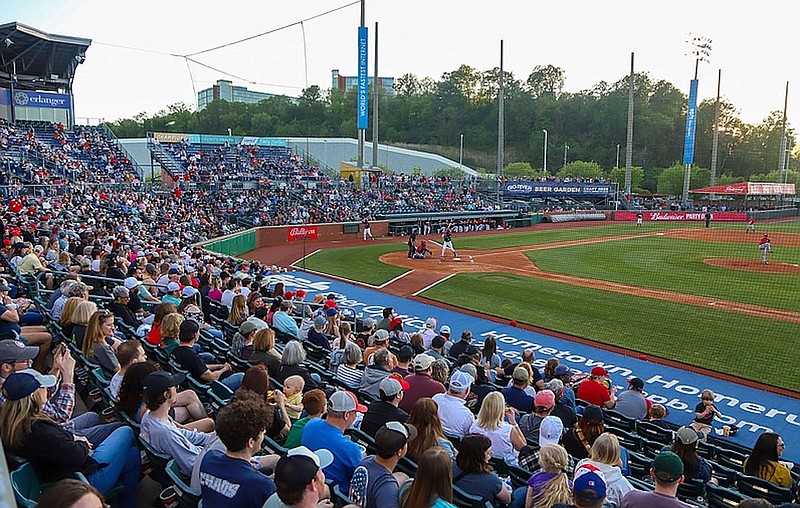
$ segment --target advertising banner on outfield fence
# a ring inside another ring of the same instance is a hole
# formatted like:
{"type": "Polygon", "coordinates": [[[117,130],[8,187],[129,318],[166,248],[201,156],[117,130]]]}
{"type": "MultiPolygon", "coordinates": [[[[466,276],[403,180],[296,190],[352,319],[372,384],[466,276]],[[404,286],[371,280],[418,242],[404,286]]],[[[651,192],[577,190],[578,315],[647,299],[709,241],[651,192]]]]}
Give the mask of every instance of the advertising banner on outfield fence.
{"type": "MultiPolygon", "coordinates": [[[[688,221],[705,221],[705,212],[655,212],[643,211],[643,221],[665,221],[669,222],[688,221]]],[[[721,222],[744,222],[747,218],[746,213],[742,212],[712,212],[712,221],[721,222]]],[[[614,213],[614,220],[619,221],[635,221],[637,218],[637,212],[629,211],[619,211],[614,213]]]]}
{"type": "Polygon", "coordinates": [[[504,196],[511,197],[597,197],[601,198],[613,195],[614,191],[614,185],[609,183],[579,183],[557,182],[504,182],[504,196]]]}
{"type": "Polygon", "coordinates": [[[690,84],[685,135],[684,158],[684,164],[689,165],[693,164],[695,146],[695,142],[697,107],[698,79],[693,79],[690,84]]]}
{"type": "Polygon", "coordinates": [[[318,239],[318,226],[296,226],[287,228],[287,240],[290,242],[300,239],[307,240],[314,240],[318,239]]]}

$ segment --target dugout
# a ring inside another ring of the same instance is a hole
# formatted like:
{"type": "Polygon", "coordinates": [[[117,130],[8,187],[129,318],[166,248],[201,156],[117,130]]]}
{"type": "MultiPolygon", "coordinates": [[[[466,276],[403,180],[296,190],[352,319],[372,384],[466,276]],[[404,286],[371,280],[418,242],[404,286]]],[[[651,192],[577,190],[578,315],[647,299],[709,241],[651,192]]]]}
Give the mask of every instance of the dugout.
{"type": "Polygon", "coordinates": [[[770,183],[766,182],[741,182],[737,183],[690,190],[691,194],[705,194],[707,199],[698,201],[712,206],[724,202],[728,208],[739,208],[746,210],[753,208],[760,209],[774,209],[788,204],[791,205],[795,202],[796,190],[795,184],[770,183]]]}
{"type": "Polygon", "coordinates": [[[461,212],[417,213],[385,215],[376,215],[377,218],[388,222],[388,235],[393,236],[408,236],[413,228],[418,228],[418,231],[422,231],[422,227],[426,222],[430,223],[432,232],[437,233],[440,229],[449,224],[463,225],[478,224],[485,226],[483,230],[488,229],[497,229],[498,225],[505,224],[509,228],[525,227],[542,222],[542,214],[527,214],[514,210],[500,210],[496,211],[467,211],[461,212]]]}
{"type": "Polygon", "coordinates": [[[12,122],[19,120],[60,123],[71,129],[75,122],[72,87],[76,70],[86,59],[86,51],[91,44],[91,39],[53,34],[16,22],[0,24],[0,117],[12,122]]]}

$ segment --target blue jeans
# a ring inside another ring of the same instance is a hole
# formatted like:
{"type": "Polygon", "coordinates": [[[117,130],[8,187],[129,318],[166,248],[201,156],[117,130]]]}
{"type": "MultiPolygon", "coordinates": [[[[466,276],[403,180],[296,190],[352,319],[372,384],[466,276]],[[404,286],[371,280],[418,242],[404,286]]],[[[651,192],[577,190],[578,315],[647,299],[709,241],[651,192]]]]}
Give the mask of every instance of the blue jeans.
{"type": "Polygon", "coordinates": [[[42,325],[43,321],[42,315],[38,313],[38,312],[35,308],[31,307],[26,313],[19,316],[19,325],[23,326],[26,325],[42,325]]]}
{"type": "Polygon", "coordinates": [[[141,464],[139,451],[133,431],[130,427],[124,426],[116,430],[96,448],[92,451],[91,455],[96,461],[107,465],[92,473],[87,476],[88,481],[102,493],[108,492],[120,481],[123,487],[123,491],[118,499],[118,507],[123,508],[135,508],[137,504],[137,488],[141,473],[141,464]]]}
{"type": "Polygon", "coordinates": [[[102,443],[117,429],[125,425],[119,422],[109,423],[104,423],[103,419],[99,414],[89,411],[69,420],[74,424],[73,433],[80,436],[86,437],[96,449],[102,443]]]}
{"type": "Polygon", "coordinates": [[[238,372],[230,375],[219,381],[235,392],[241,385],[244,374],[243,372],[238,372]]]}
{"type": "Polygon", "coordinates": [[[223,332],[215,328],[211,327],[206,330],[206,332],[210,334],[214,339],[219,340],[224,340],[224,337],[223,332]]]}
{"type": "Polygon", "coordinates": [[[524,508],[527,492],[527,487],[523,486],[516,489],[512,492],[512,497],[511,508],[524,508]]]}

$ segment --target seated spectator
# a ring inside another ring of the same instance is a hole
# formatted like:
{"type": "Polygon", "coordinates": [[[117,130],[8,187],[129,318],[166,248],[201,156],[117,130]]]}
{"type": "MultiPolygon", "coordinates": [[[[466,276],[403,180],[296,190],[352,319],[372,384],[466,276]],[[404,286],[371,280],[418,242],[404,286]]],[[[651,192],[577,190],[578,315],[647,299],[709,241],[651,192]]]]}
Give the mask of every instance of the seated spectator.
{"type": "Polygon", "coordinates": [[[210,508],[234,506],[248,508],[261,508],[266,501],[276,490],[273,480],[255,469],[250,461],[260,451],[265,429],[269,427],[270,411],[262,399],[256,396],[241,396],[232,400],[222,408],[217,417],[216,431],[220,440],[225,447],[225,451],[212,450],[205,454],[200,465],[200,481],[203,506],[210,508]]]}
{"type": "Polygon", "coordinates": [[[322,501],[330,495],[326,485],[326,476],[323,471],[330,466],[334,459],[333,455],[327,449],[320,449],[314,452],[303,446],[288,450],[286,455],[278,461],[275,471],[276,494],[270,497],[263,508],[301,508],[314,507],[327,508],[331,507],[333,503],[322,501]]]}
{"type": "Polygon", "coordinates": [[[785,448],[785,444],[782,438],[777,434],[773,432],[764,432],[759,437],[751,453],[745,460],[743,466],[743,471],[746,475],[758,477],[781,487],[790,488],[793,486],[789,468],[779,460],[779,459],[785,448]]]}
{"type": "Polygon", "coordinates": [[[524,507],[529,508],[537,508],[556,505],[560,503],[566,504],[570,503],[572,485],[568,478],[567,469],[569,462],[569,457],[566,450],[558,444],[545,444],[539,451],[539,462],[540,470],[533,474],[527,482],[527,489],[524,507]]]}
{"type": "Polygon", "coordinates": [[[572,371],[567,366],[562,364],[556,367],[554,371],[554,378],[560,380],[564,386],[564,390],[562,395],[564,402],[574,410],[576,409],[575,400],[575,393],[572,387],[572,371]]]}
{"type": "Polygon", "coordinates": [[[286,399],[283,393],[277,390],[269,390],[270,382],[268,373],[263,365],[256,365],[247,369],[244,375],[240,389],[236,392],[237,394],[244,391],[250,391],[256,393],[268,406],[270,410],[269,426],[266,427],[266,435],[272,439],[280,439],[284,437],[288,434],[291,423],[286,410],[286,399]]]}
{"type": "Polygon", "coordinates": [[[162,319],[159,332],[162,338],[159,344],[160,349],[168,356],[171,356],[180,343],[179,339],[180,335],[180,328],[185,320],[184,316],[176,312],[167,315],[162,319]]]}
{"type": "Polygon", "coordinates": [[[469,429],[469,433],[485,435],[491,440],[494,453],[502,457],[505,462],[514,466],[518,465],[518,453],[526,444],[525,438],[520,431],[515,419],[515,410],[506,407],[502,394],[498,392],[492,392],[485,397],[479,411],[477,419],[473,421],[469,429]],[[506,421],[502,421],[505,416],[506,421]]]}
{"type": "MultiPolygon", "coordinates": [[[[65,305],[70,295],[67,294],[67,291],[72,285],[77,283],[77,280],[71,279],[65,279],[60,285],[58,290],[53,292],[54,296],[57,293],[61,294],[53,301],[51,306],[50,315],[54,320],[60,320],[64,305],[65,305]]],[[[80,296],[79,294],[74,296],[80,296]]]]}
{"type": "Polygon", "coordinates": [[[285,395],[286,407],[286,413],[291,420],[295,420],[299,418],[300,414],[303,412],[302,399],[305,384],[302,376],[294,375],[285,379],[284,383],[283,394],[285,395]]]}
{"type": "MultiPolygon", "coordinates": [[[[446,341],[441,335],[437,335],[431,340],[431,344],[428,350],[423,351],[435,360],[439,360],[444,359],[445,353],[444,349],[446,341]]],[[[414,334],[416,335],[423,336],[420,334],[414,334]]]]}
{"type": "Polygon", "coordinates": [[[168,414],[177,394],[176,387],[182,383],[184,379],[183,374],[179,373],[172,375],[165,372],[158,371],[150,374],[145,378],[143,385],[143,398],[147,409],[141,420],[140,438],[150,445],[155,451],[172,457],[176,462],[181,472],[185,475],[190,476],[196,460],[205,445],[213,439],[213,434],[200,432],[179,427],[168,414]]]}
{"type": "Polygon", "coordinates": [[[302,364],[306,359],[306,353],[301,343],[293,340],[288,343],[284,348],[279,369],[274,377],[278,382],[283,383],[289,377],[293,375],[298,375],[302,377],[304,381],[306,390],[308,390],[319,387],[318,383],[311,377],[307,369],[302,364]]]}
{"type": "Polygon", "coordinates": [[[701,393],[701,400],[695,408],[695,417],[691,424],[691,427],[700,432],[705,436],[708,436],[711,432],[715,415],[718,413],[714,405],[715,395],[713,391],[705,388],[701,393]]]}
{"type": "Polygon", "coordinates": [[[605,368],[598,366],[592,369],[589,377],[581,382],[578,387],[577,398],[585,401],[590,404],[609,409],[613,409],[616,404],[615,396],[616,390],[616,385],[609,388],[608,373],[605,368]]]}
{"type": "Polygon", "coordinates": [[[481,498],[483,502],[504,505],[511,503],[511,491],[506,488],[501,478],[494,473],[489,461],[494,454],[491,441],[487,436],[479,434],[470,434],[463,439],[456,462],[453,466],[453,484],[467,493],[481,498]]]}
{"type": "Polygon", "coordinates": [[[121,342],[115,335],[114,315],[109,311],[104,309],[96,312],[92,315],[87,326],[87,330],[82,345],[82,352],[89,360],[98,364],[102,367],[103,371],[107,378],[111,378],[119,369],[119,362],[116,356],[115,351],[118,346],[121,342]]]}
{"type": "Polygon", "coordinates": [[[518,367],[513,370],[511,384],[501,390],[507,404],[522,413],[528,413],[533,407],[534,397],[528,394],[525,389],[529,384],[530,379],[529,375],[529,371],[522,367],[518,367]]]}
{"type": "Polygon", "coordinates": [[[627,493],[620,504],[620,508],[651,508],[655,506],[660,507],[686,508],[688,505],[678,500],[676,496],[678,487],[683,480],[683,464],[680,458],[672,452],[661,452],[653,459],[650,474],[655,482],[655,491],[647,491],[633,490],[627,493]]]}
{"type": "Polygon", "coordinates": [[[299,419],[293,423],[284,444],[285,448],[293,448],[300,445],[304,428],[309,421],[315,418],[321,418],[325,413],[327,409],[327,398],[324,391],[318,389],[314,389],[306,392],[303,396],[302,403],[307,416],[299,419]]]}
{"type": "Polygon", "coordinates": [[[72,341],[79,349],[82,349],[87,328],[92,315],[98,312],[97,306],[94,302],[86,300],[79,300],[71,314],[72,331],[71,335],[72,341]]]}
{"type": "Polygon", "coordinates": [[[226,321],[234,327],[238,327],[247,319],[248,315],[246,304],[246,297],[242,294],[236,294],[231,302],[230,310],[226,321]]]}
{"type": "Polygon", "coordinates": [[[663,405],[659,404],[653,404],[650,410],[650,417],[647,421],[650,423],[657,425],[667,430],[671,430],[671,429],[665,419],[667,415],[667,410],[663,405]]]}
{"type": "Polygon", "coordinates": [[[453,491],[452,487],[453,481],[451,461],[450,457],[446,450],[440,447],[434,447],[425,451],[420,458],[418,464],[418,469],[413,480],[402,487],[400,491],[400,508],[456,508],[452,503],[453,497],[453,491]]]}
{"type": "Polygon", "coordinates": [[[457,358],[461,355],[466,352],[467,348],[471,345],[473,337],[471,331],[465,330],[461,335],[461,339],[453,344],[449,351],[449,356],[453,358],[457,358]]]}
{"type": "MultiPolygon", "coordinates": [[[[370,338],[371,345],[365,349],[363,357],[364,364],[368,366],[374,364],[373,356],[376,352],[382,349],[388,349],[389,339],[388,333],[382,330],[377,330],[370,338]]],[[[397,364],[397,360],[394,354],[390,354],[389,361],[390,370],[394,368],[397,364]]]]}
{"type": "Polygon", "coordinates": [[[76,479],[66,478],[56,483],[44,491],[38,502],[39,506],[53,508],[104,508],[106,505],[103,495],[93,486],[76,479]]]}
{"type": "Polygon", "coordinates": [[[353,475],[350,486],[350,498],[360,506],[364,508],[399,508],[399,484],[404,484],[409,478],[403,473],[394,471],[400,459],[407,454],[408,443],[413,441],[417,436],[417,430],[412,426],[396,422],[390,422],[380,426],[375,435],[376,455],[367,457],[360,462],[353,475]]]}
{"type": "Polygon", "coordinates": [[[519,426],[521,431],[525,438],[534,442],[538,442],[540,424],[546,417],[550,415],[555,405],[555,397],[552,391],[548,390],[542,390],[536,394],[534,405],[534,414],[526,414],[521,417],[519,421],[519,426]]]}
{"type": "Polygon", "coordinates": [[[542,372],[543,378],[546,383],[555,378],[555,369],[560,365],[559,358],[551,358],[547,360],[542,372]]]}
{"type": "Polygon", "coordinates": [[[201,329],[205,331],[218,340],[223,340],[224,336],[222,331],[215,328],[205,322],[204,314],[199,305],[199,291],[190,285],[186,285],[181,291],[181,304],[177,307],[176,312],[182,315],[187,319],[194,320],[200,325],[201,329]]]}
{"type": "Polygon", "coordinates": [[[376,324],[375,328],[384,330],[388,332],[390,327],[391,320],[398,316],[397,315],[392,307],[387,307],[382,310],[382,319],[378,322],[376,324]]]}
{"type": "Polygon", "coordinates": [[[275,334],[273,330],[265,327],[256,331],[253,337],[253,351],[248,360],[251,364],[261,364],[265,365],[270,375],[275,376],[280,368],[281,356],[275,349],[275,334]]]}
{"type": "Polygon", "coordinates": [[[285,300],[281,303],[280,310],[274,313],[272,323],[274,328],[280,332],[293,337],[298,338],[299,329],[296,321],[291,315],[293,305],[290,300],[285,300]]]}
{"type": "Polygon", "coordinates": [[[427,397],[430,398],[437,394],[446,392],[443,384],[431,378],[432,365],[435,359],[427,354],[418,354],[412,362],[414,373],[404,379],[408,383],[409,387],[405,392],[399,407],[405,411],[410,412],[413,405],[418,399],[427,397]]]}
{"type": "MultiPolygon", "coordinates": [[[[432,397],[438,406],[438,411],[442,426],[445,434],[461,438],[470,432],[470,429],[475,421],[475,417],[465,405],[466,398],[468,397],[473,380],[472,376],[462,371],[455,371],[451,376],[447,392],[437,394],[432,397]]],[[[498,394],[502,399],[502,394],[498,394]]]]}
{"type": "Polygon", "coordinates": [[[362,331],[357,333],[355,336],[355,341],[358,346],[362,350],[366,348],[369,341],[369,337],[377,330],[376,321],[372,317],[368,317],[364,319],[362,326],[363,326],[362,331]]]}
{"type": "Polygon", "coordinates": [[[423,346],[430,349],[433,338],[437,335],[435,330],[438,323],[436,319],[432,317],[430,317],[425,320],[424,326],[419,332],[423,338],[423,346]]]}
{"type": "Polygon", "coordinates": [[[348,341],[345,345],[341,357],[341,362],[336,368],[336,379],[344,384],[351,389],[359,389],[364,375],[364,370],[356,367],[362,360],[362,353],[359,347],[353,342],[348,341]]]}
{"type": "MultiPolygon", "coordinates": [[[[74,325],[72,321],[75,310],[80,303],[86,301],[84,298],[78,297],[70,297],[65,304],[61,314],[60,323],[63,335],[68,338],[73,339],[73,329],[74,325]]],[[[87,319],[87,325],[88,323],[88,317],[87,319]]]]}
{"type": "Polygon", "coordinates": [[[591,405],[585,407],[583,414],[579,420],[576,428],[568,429],[564,435],[561,443],[570,455],[579,459],[589,458],[591,451],[591,447],[594,442],[604,431],[604,420],[602,410],[597,406],[591,405]]]}
{"type": "Polygon", "coordinates": [[[713,477],[713,470],[711,464],[705,459],[697,454],[697,448],[698,442],[703,436],[690,427],[682,427],[676,431],[673,444],[666,448],[680,457],[684,465],[684,475],[687,480],[698,480],[704,483],[711,482],[715,484],[718,482],[713,477]]]}
{"type": "Polygon", "coordinates": [[[239,327],[233,338],[230,351],[232,355],[245,361],[249,360],[255,350],[254,341],[256,329],[257,331],[256,325],[248,321],[243,321],[239,327]]]}
{"type": "MultiPolygon", "coordinates": [[[[424,353],[425,351],[421,334],[417,333],[410,334],[410,346],[413,348],[415,356],[424,353]]],[[[434,338],[433,344],[437,342],[434,338]]]]}
{"type": "Polygon", "coordinates": [[[116,318],[120,318],[125,325],[135,330],[142,324],[128,306],[130,299],[130,291],[122,285],[113,287],[112,294],[114,301],[108,305],[108,308],[116,318]]]}
{"type": "Polygon", "coordinates": [[[601,471],[587,466],[579,469],[575,477],[572,488],[573,504],[558,503],[553,507],[564,508],[601,508],[605,503],[605,497],[607,490],[605,479],[601,471]]]}
{"type": "Polygon", "coordinates": [[[389,337],[394,340],[398,342],[406,344],[410,343],[410,337],[408,333],[403,330],[403,324],[401,318],[397,317],[390,322],[389,337]]]}
{"type": "Polygon", "coordinates": [[[116,354],[121,368],[115,373],[110,382],[109,389],[112,397],[117,400],[122,381],[127,370],[133,364],[146,361],[146,356],[143,348],[138,340],[129,340],[122,343],[118,348],[116,354]]]}
{"type": "MultiPolygon", "coordinates": [[[[484,342],[484,345],[481,351],[481,361],[485,366],[487,372],[492,373],[501,366],[501,360],[497,352],[497,346],[496,339],[493,335],[486,338],[484,342]]],[[[492,380],[494,380],[493,376],[492,380]]]]}
{"type": "Polygon", "coordinates": [[[511,363],[501,367],[495,371],[499,384],[504,384],[508,383],[510,378],[517,367],[522,367],[528,369],[530,373],[530,379],[529,386],[525,389],[531,396],[535,395],[535,392],[542,389],[544,385],[544,381],[539,370],[532,364],[535,360],[535,352],[530,349],[523,350],[520,363],[515,364],[511,363]]]}
{"type": "MultiPolygon", "coordinates": [[[[534,442],[520,452],[519,461],[519,466],[533,471],[539,467],[539,450],[547,444],[558,444],[561,439],[564,432],[564,426],[560,419],[554,416],[547,416],[540,424],[538,442],[534,442]]],[[[570,458],[570,471],[572,468],[572,462],[570,458]]]]}
{"type": "Polygon", "coordinates": [[[397,364],[391,371],[394,374],[405,377],[413,372],[413,368],[410,364],[414,356],[414,349],[409,345],[404,345],[400,347],[396,356],[397,364]]]}
{"type": "Polygon", "coordinates": [[[165,289],[165,293],[162,299],[162,303],[170,303],[177,307],[180,305],[181,301],[180,295],[181,289],[180,285],[176,282],[172,281],[167,283],[165,289]]]}
{"type": "Polygon", "coordinates": [[[32,325],[20,327],[20,316],[18,312],[19,307],[9,296],[10,287],[0,283],[0,340],[17,339],[28,345],[39,347],[39,352],[37,356],[34,360],[33,365],[36,370],[43,371],[45,366],[45,360],[52,346],[52,337],[45,327],[40,325],[32,325]]]}
{"type": "MultiPolygon", "coordinates": [[[[450,376],[450,368],[449,364],[446,360],[442,359],[438,359],[432,364],[431,369],[431,378],[440,383],[444,385],[448,383],[448,380],[450,376]]],[[[475,376],[472,377],[475,379],[475,376]]]]}
{"type": "Polygon", "coordinates": [[[42,412],[48,388],[55,386],[57,380],[55,376],[48,375],[44,376],[33,370],[24,370],[10,375],[3,385],[3,394],[6,400],[0,410],[0,436],[5,449],[29,461],[42,482],[55,482],[77,473],[83,473],[89,482],[101,492],[106,493],[121,483],[123,491],[120,496],[120,506],[126,508],[136,507],[136,492],[141,470],[140,457],[133,431],[128,427],[117,428],[101,443],[92,448],[87,438],[75,435],[60,426],[42,412]]]}
{"type": "Polygon", "coordinates": [[[362,458],[361,450],[357,444],[344,435],[344,431],[351,427],[356,420],[357,412],[363,413],[367,411],[366,407],[358,403],[355,395],[350,392],[338,391],[331,396],[328,403],[327,419],[313,419],[306,424],[301,441],[302,445],[313,451],[324,449],[330,450],[334,457],[333,463],[324,468],[326,476],[345,493],[348,491],[353,472],[360,462],[362,458]]]}
{"type": "Polygon", "coordinates": [[[263,306],[261,307],[256,307],[253,312],[249,317],[248,315],[247,321],[255,324],[258,330],[269,327],[268,323],[265,320],[267,313],[268,309],[263,306]]]}
{"type": "Polygon", "coordinates": [[[387,422],[397,422],[406,423],[410,415],[398,407],[403,397],[404,390],[408,388],[408,383],[393,376],[389,376],[381,382],[379,392],[379,400],[372,402],[362,420],[360,429],[367,434],[374,437],[376,432],[387,422]]]}
{"type": "Polygon", "coordinates": [[[614,410],[630,418],[638,420],[643,420],[646,418],[650,408],[652,406],[652,402],[645,398],[643,391],[644,384],[642,380],[636,376],[628,380],[628,390],[624,391],[618,395],[616,405],[614,410]]]}
{"type": "Polygon", "coordinates": [[[323,332],[327,323],[325,316],[318,316],[314,318],[313,327],[308,330],[307,341],[325,350],[331,351],[332,349],[329,339],[323,332]]]}
{"type": "Polygon", "coordinates": [[[565,390],[563,383],[557,376],[546,383],[544,389],[552,391],[555,397],[555,406],[550,414],[561,419],[564,428],[573,428],[577,423],[578,417],[573,407],[569,405],[564,394],[565,390]]]}
{"type": "Polygon", "coordinates": [[[634,488],[622,474],[621,470],[622,464],[620,444],[616,436],[605,431],[594,442],[591,449],[591,458],[581,460],[577,465],[576,470],[587,464],[602,471],[606,482],[607,490],[606,499],[604,506],[614,508],[618,507],[626,493],[634,488]]]}
{"type": "Polygon", "coordinates": [[[424,452],[433,447],[443,447],[454,460],[456,456],[456,452],[452,444],[445,436],[442,427],[438,412],[438,405],[430,398],[422,398],[415,402],[408,420],[408,424],[412,425],[417,429],[418,437],[414,442],[409,445],[409,449],[407,455],[412,461],[418,462],[424,452]]]}
{"type": "Polygon", "coordinates": [[[195,321],[187,320],[180,324],[179,343],[171,355],[181,369],[185,370],[197,380],[209,383],[214,380],[218,380],[234,391],[241,385],[243,373],[232,373],[230,364],[207,364],[193,348],[199,336],[199,326],[195,321]]]}
{"type": "Polygon", "coordinates": [[[373,364],[367,366],[364,373],[360,386],[360,391],[369,394],[375,398],[379,398],[379,391],[380,383],[386,378],[391,375],[391,367],[390,360],[393,355],[387,348],[380,348],[371,356],[373,364]]]}
{"type": "Polygon", "coordinates": [[[152,345],[157,345],[162,341],[162,336],[160,328],[164,317],[170,314],[176,313],[176,307],[171,303],[166,302],[164,303],[160,303],[155,307],[153,323],[151,329],[146,337],[147,342],[152,345]]]}

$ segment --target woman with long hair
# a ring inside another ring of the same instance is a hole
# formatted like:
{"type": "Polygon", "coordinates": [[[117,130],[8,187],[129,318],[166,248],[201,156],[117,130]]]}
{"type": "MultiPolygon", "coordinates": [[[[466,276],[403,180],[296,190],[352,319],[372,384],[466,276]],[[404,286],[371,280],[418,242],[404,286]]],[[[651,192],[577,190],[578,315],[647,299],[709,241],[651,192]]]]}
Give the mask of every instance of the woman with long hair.
{"type": "Polygon", "coordinates": [[[555,369],[559,366],[560,362],[557,358],[549,358],[546,363],[543,370],[543,377],[545,382],[549,381],[555,377],[555,369]]]}
{"type": "Polygon", "coordinates": [[[792,478],[788,467],[779,462],[779,458],[785,448],[785,444],[782,438],[777,434],[773,432],[765,432],[759,436],[752,452],[745,460],[743,466],[743,471],[746,475],[755,476],[770,482],[779,486],[788,488],[792,487],[792,478]]]}
{"type": "Polygon", "coordinates": [[[698,442],[701,437],[699,433],[690,427],[682,427],[676,431],[675,438],[670,450],[680,457],[684,465],[684,475],[687,480],[699,480],[705,483],[710,481],[716,484],[716,479],[713,478],[713,469],[710,463],[698,455],[697,450],[697,446],[698,442]]]}
{"type": "Polygon", "coordinates": [[[410,335],[410,344],[414,351],[415,355],[421,354],[425,352],[424,341],[423,336],[419,333],[414,333],[410,335]]]}
{"type": "Polygon", "coordinates": [[[279,297],[283,300],[284,294],[284,283],[282,282],[277,282],[274,287],[272,291],[272,297],[274,298],[279,297]]]}
{"type": "Polygon", "coordinates": [[[501,392],[494,391],[488,394],[483,399],[476,421],[471,425],[469,432],[487,436],[491,441],[494,453],[502,457],[507,463],[515,466],[518,465],[518,453],[526,444],[526,440],[515,420],[515,413],[513,409],[505,406],[505,400],[501,392]],[[503,420],[504,416],[507,421],[503,420]]]}
{"type": "Polygon", "coordinates": [[[617,437],[610,433],[604,431],[594,442],[591,448],[591,458],[581,460],[576,466],[576,470],[586,464],[590,464],[603,472],[607,487],[607,492],[604,507],[615,508],[620,505],[625,494],[634,488],[622,474],[621,446],[617,437]]]}
{"type": "Polygon", "coordinates": [[[97,305],[91,301],[86,300],[78,303],[71,315],[72,331],[72,341],[77,347],[82,349],[84,339],[89,321],[92,315],[97,312],[97,305]]]}
{"type": "Polygon", "coordinates": [[[539,459],[540,471],[534,473],[527,482],[528,487],[525,502],[525,508],[550,508],[557,503],[572,504],[572,487],[567,475],[567,468],[569,464],[569,457],[566,450],[562,446],[555,444],[545,444],[539,451],[539,459]]]}
{"type": "Polygon", "coordinates": [[[222,289],[221,291],[222,283],[220,277],[216,276],[212,276],[210,280],[210,288],[208,292],[208,298],[217,302],[220,302],[222,295],[222,289]]]}
{"type": "MultiPolygon", "coordinates": [[[[181,293],[181,302],[175,311],[182,315],[187,319],[195,320],[200,326],[201,330],[206,330],[216,339],[223,340],[224,336],[221,331],[211,327],[205,320],[203,311],[199,305],[199,300],[200,294],[198,290],[191,286],[185,286],[181,293]]],[[[235,303],[236,298],[233,299],[235,303]]]]}
{"type": "Polygon", "coordinates": [[[414,426],[418,432],[418,437],[409,443],[406,456],[413,461],[418,462],[425,451],[433,447],[442,447],[447,451],[450,457],[454,459],[456,455],[453,445],[445,436],[443,431],[441,421],[438,412],[438,405],[431,398],[423,397],[413,403],[408,423],[414,426]]]}
{"type": "Polygon", "coordinates": [[[264,365],[260,364],[248,368],[244,375],[241,386],[237,391],[250,391],[255,393],[264,400],[271,410],[266,430],[266,435],[272,439],[276,439],[284,437],[288,434],[292,424],[286,411],[286,398],[282,391],[269,389],[270,384],[268,371],[264,365]]]}
{"type": "Polygon", "coordinates": [[[569,429],[564,435],[561,442],[571,456],[581,459],[588,458],[591,454],[591,447],[595,441],[604,431],[604,420],[602,411],[598,406],[591,405],[584,407],[584,412],[582,416],[579,420],[576,428],[569,429]]]}
{"type": "Polygon", "coordinates": [[[160,328],[162,339],[158,347],[169,357],[179,344],[180,325],[185,321],[184,316],[176,312],[166,315],[163,319],[160,328]]]}
{"type": "Polygon", "coordinates": [[[264,307],[265,303],[260,293],[256,291],[251,291],[247,298],[247,302],[246,302],[249,315],[255,314],[255,310],[260,307],[264,307]]]}
{"type": "Polygon", "coordinates": [[[438,446],[434,446],[423,453],[418,462],[418,468],[413,481],[405,485],[400,492],[400,508],[456,508],[452,503],[453,495],[452,483],[453,478],[452,473],[451,458],[446,450],[438,446]]]}
{"type": "Polygon", "coordinates": [[[154,318],[151,330],[146,337],[147,342],[152,345],[158,345],[162,340],[161,325],[164,318],[168,315],[177,312],[176,306],[169,302],[162,302],[155,307],[154,318]]]}
{"type": "MultiPolygon", "coordinates": [[[[497,343],[494,335],[491,335],[485,339],[481,354],[481,361],[485,366],[486,372],[494,372],[494,369],[501,367],[501,360],[497,352],[497,343]]],[[[494,375],[492,375],[492,379],[494,380],[494,375]]]]}
{"type": "Polygon", "coordinates": [[[251,364],[263,364],[269,373],[274,376],[280,368],[281,356],[275,349],[275,332],[270,328],[263,328],[255,332],[253,340],[254,351],[250,356],[248,360],[251,364]]]}
{"type": "Polygon", "coordinates": [[[283,299],[279,297],[274,299],[271,303],[265,320],[270,326],[273,324],[273,317],[275,312],[279,311],[282,303],[283,299]]]}
{"type": "Polygon", "coordinates": [[[135,436],[131,428],[126,426],[119,427],[93,449],[85,437],[75,435],[63,428],[42,411],[42,406],[47,399],[47,388],[56,385],[58,379],[50,375],[44,376],[32,370],[26,370],[11,374],[4,382],[3,390],[6,400],[0,411],[0,436],[5,449],[28,460],[42,482],[55,482],[80,472],[85,475],[89,483],[105,494],[120,482],[124,491],[119,495],[120,507],[131,508],[136,507],[137,499],[136,491],[141,472],[140,456],[135,436]]]}
{"type": "Polygon", "coordinates": [[[60,323],[64,336],[68,338],[72,338],[74,324],[72,320],[73,315],[76,308],[81,302],[85,301],[82,297],[69,297],[65,303],[60,318],[60,323]]]}
{"type": "Polygon", "coordinates": [[[119,370],[119,363],[116,357],[115,350],[120,342],[115,336],[114,315],[109,311],[104,309],[96,312],[90,318],[86,331],[82,346],[82,352],[90,361],[98,363],[102,368],[104,372],[109,379],[119,370]]]}
{"type": "Polygon", "coordinates": [[[227,320],[228,323],[238,328],[248,317],[245,297],[240,294],[233,297],[230,311],[227,320]]]}
{"type": "Polygon", "coordinates": [[[453,484],[457,486],[469,494],[483,498],[483,502],[490,501],[494,504],[508,505],[512,498],[511,492],[504,486],[503,482],[488,464],[493,455],[492,443],[488,437],[480,434],[469,434],[462,439],[461,445],[453,472],[453,484]]]}

